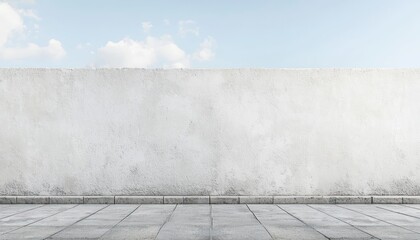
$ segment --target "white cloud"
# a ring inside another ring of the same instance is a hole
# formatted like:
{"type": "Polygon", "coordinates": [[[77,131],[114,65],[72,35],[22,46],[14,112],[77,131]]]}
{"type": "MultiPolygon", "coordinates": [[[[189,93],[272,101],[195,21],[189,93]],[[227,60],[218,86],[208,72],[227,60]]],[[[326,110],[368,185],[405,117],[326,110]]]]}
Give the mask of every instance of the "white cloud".
{"type": "Polygon", "coordinates": [[[38,58],[44,58],[59,59],[65,56],[66,53],[63,48],[60,41],[54,39],[50,39],[47,46],[41,47],[33,43],[29,43],[26,47],[12,48],[0,48],[0,59],[12,60],[13,59],[38,58]]]}
{"type": "Polygon", "coordinates": [[[0,2],[0,59],[4,59],[9,60],[13,59],[34,58],[42,58],[59,59],[65,56],[66,53],[60,41],[53,39],[49,40],[48,45],[43,47],[33,43],[27,43],[26,46],[20,47],[8,47],[7,45],[15,34],[22,33],[27,30],[22,17],[28,17],[33,18],[36,20],[39,18],[32,10],[20,10],[14,8],[5,2],[0,2]]]}
{"type": "Polygon", "coordinates": [[[38,21],[42,19],[31,9],[18,9],[19,14],[22,16],[26,17],[31,18],[38,21]]]}
{"type": "Polygon", "coordinates": [[[154,26],[149,22],[142,22],[142,26],[143,30],[145,33],[149,33],[151,28],[154,26]]]}
{"type": "MultiPolygon", "coordinates": [[[[2,1],[16,4],[23,4],[32,5],[36,3],[36,0],[4,0],[2,1]]],[[[1,3],[1,0],[0,1],[1,3]]]]}
{"type": "MultiPolygon", "coordinates": [[[[161,37],[154,37],[149,35],[143,40],[136,40],[128,37],[118,41],[109,41],[102,47],[97,50],[96,55],[96,61],[95,65],[99,67],[118,67],[141,68],[161,68],[185,68],[190,67],[192,61],[207,61],[213,59],[215,55],[214,50],[215,40],[209,36],[200,43],[199,48],[195,51],[188,53],[175,43],[173,39],[170,35],[165,35],[161,37]]],[[[188,34],[198,35],[199,31],[198,27],[194,21],[189,20],[179,22],[179,33],[185,36],[188,34]]],[[[152,26],[150,22],[143,22],[142,27],[147,34],[152,26]]],[[[196,41],[198,38],[192,38],[196,41]]]]}
{"type": "Polygon", "coordinates": [[[0,2],[0,46],[3,46],[12,35],[18,32],[21,32],[24,28],[23,20],[22,19],[18,11],[17,11],[11,7],[8,3],[0,2]]]}
{"type": "Polygon", "coordinates": [[[200,45],[200,46],[199,50],[196,51],[193,56],[194,58],[200,61],[207,61],[212,59],[213,57],[214,59],[215,54],[213,50],[214,46],[214,39],[210,37],[207,37],[200,45]]]}
{"type": "Polygon", "coordinates": [[[181,36],[185,36],[189,34],[191,34],[197,36],[199,35],[199,28],[195,21],[191,20],[182,20],[178,22],[178,27],[179,27],[178,31],[181,36]]]}
{"type": "Polygon", "coordinates": [[[103,47],[98,50],[97,65],[105,67],[132,67],[145,68],[154,67],[177,68],[182,68],[189,67],[189,57],[182,49],[175,44],[170,36],[167,35],[159,38],[149,36],[143,41],[138,41],[128,38],[123,39],[117,42],[110,41],[103,47]]]}

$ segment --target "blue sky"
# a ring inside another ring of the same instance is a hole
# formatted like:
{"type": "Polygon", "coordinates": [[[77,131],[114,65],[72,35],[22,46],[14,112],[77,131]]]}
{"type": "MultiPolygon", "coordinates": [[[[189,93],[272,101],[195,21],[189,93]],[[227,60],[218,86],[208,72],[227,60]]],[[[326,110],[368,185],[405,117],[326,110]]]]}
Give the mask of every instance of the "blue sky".
{"type": "Polygon", "coordinates": [[[280,0],[252,1],[243,0],[207,1],[157,0],[153,1],[61,0],[22,0],[0,1],[0,67],[67,67],[72,68],[91,67],[198,68],[245,68],[356,67],[420,67],[420,0],[328,0],[284,1],[280,0]]]}

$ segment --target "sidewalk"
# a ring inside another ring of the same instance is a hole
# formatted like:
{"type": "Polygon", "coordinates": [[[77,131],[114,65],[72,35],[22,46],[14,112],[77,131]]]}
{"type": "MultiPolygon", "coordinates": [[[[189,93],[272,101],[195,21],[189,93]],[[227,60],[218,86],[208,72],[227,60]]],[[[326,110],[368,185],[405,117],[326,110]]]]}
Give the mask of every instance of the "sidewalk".
{"type": "Polygon", "coordinates": [[[48,205],[14,204],[12,205],[0,205],[0,239],[99,239],[242,239],[397,239],[420,239],[420,205],[389,205],[363,204],[332,205],[314,204],[304,205],[299,204],[269,205],[246,204],[230,205],[209,204],[185,205],[150,205],[114,205],[98,204],[64,205],[54,204],[48,205]]]}

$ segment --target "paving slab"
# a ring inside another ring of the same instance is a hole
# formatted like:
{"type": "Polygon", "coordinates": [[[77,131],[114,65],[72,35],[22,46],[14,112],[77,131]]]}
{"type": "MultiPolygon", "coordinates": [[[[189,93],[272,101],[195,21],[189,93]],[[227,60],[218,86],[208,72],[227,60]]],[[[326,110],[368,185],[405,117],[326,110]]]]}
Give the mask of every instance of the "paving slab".
{"type": "Polygon", "coordinates": [[[161,226],[154,224],[150,225],[128,226],[117,226],[108,231],[105,235],[100,238],[101,239],[113,240],[117,239],[132,240],[153,240],[157,237],[156,236],[159,231],[161,226]]]}
{"type": "Polygon", "coordinates": [[[341,207],[352,210],[371,217],[382,220],[393,225],[401,227],[412,231],[420,234],[420,219],[418,218],[391,211],[383,208],[384,205],[380,204],[381,205],[338,205],[341,207]]]}
{"type": "Polygon", "coordinates": [[[374,237],[380,239],[420,239],[420,235],[409,230],[399,227],[378,219],[371,217],[365,215],[357,212],[346,209],[333,205],[312,205],[310,206],[322,212],[334,217],[355,227],[360,230],[365,232],[374,237]]]}
{"type": "Polygon", "coordinates": [[[310,240],[327,239],[327,238],[311,227],[305,224],[296,218],[285,212],[275,205],[247,205],[254,214],[259,221],[266,229],[269,232],[273,239],[293,239],[310,240]]]}
{"type": "Polygon", "coordinates": [[[11,216],[0,219],[0,227],[13,227],[7,231],[3,230],[0,234],[5,234],[13,230],[17,230],[18,229],[34,223],[43,219],[67,210],[71,208],[75,207],[75,205],[45,205],[31,210],[22,212],[11,216]]]}
{"type": "Polygon", "coordinates": [[[411,208],[420,209],[420,204],[407,204],[409,205],[404,205],[411,208]]]}
{"type": "Polygon", "coordinates": [[[260,224],[258,220],[254,215],[249,209],[247,205],[212,205],[212,216],[213,222],[212,235],[212,239],[272,239],[268,231],[260,224]]]}
{"type": "Polygon", "coordinates": [[[90,216],[95,214],[109,205],[97,204],[89,204],[87,205],[78,205],[75,207],[68,210],[52,216],[44,219],[35,223],[31,224],[31,226],[58,226],[62,227],[71,225],[80,221],[90,216]]]}
{"type": "Polygon", "coordinates": [[[177,206],[171,215],[168,220],[163,226],[159,232],[156,239],[178,239],[182,240],[195,239],[210,239],[211,219],[211,206],[206,204],[198,204],[196,205],[177,205],[177,206]]]}
{"type": "Polygon", "coordinates": [[[33,209],[43,206],[44,205],[37,205],[33,204],[29,205],[18,205],[12,204],[14,205],[0,205],[0,219],[3,218],[7,217],[33,209]]]}
{"type": "Polygon", "coordinates": [[[385,205],[378,205],[375,207],[379,208],[394,212],[413,217],[418,218],[420,219],[420,208],[411,207],[413,206],[411,205],[407,205],[407,206],[399,204],[387,204],[385,205]]]}
{"type": "Polygon", "coordinates": [[[282,205],[277,205],[282,209],[300,220],[306,224],[312,227],[323,235],[330,239],[373,239],[372,236],[346,223],[317,210],[306,205],[295,205],[286,204],[282,205]]]}
{"type": "Polygon", "coordinates": [[[174,210],[176,205],[171,205],[142,205],[126,218],[107,232],[107,233],[102,236],[101,239],[124,239],[128,240],[135,239],[155,239],[159,231],[172,214],[174,210]]]}
{"type": "Polygon", "coordinates": [[[68,226],[73,224],[80,220],[89,216],[106,207],[106,205],[79,205],[65,211],[43,219],[27,226],[8,233],[5,235],[1,236],[1,239],[18,239],[25,235],[25,239],[44,239],[49,237],[55,234],[64,229],[68,226]]]}
{"type": "Polygon", "coordinates": [[[402,232],[401,228],[394,226],[382,227],[384,226],[362,226],[364,227],[360,227],[360,228],[369,233],[373,235],[378,237],[378,239],[385,240],[399,240],[397,239],[406,240],[418,240],[420,239],[418,233],[412,232],[406,231],[408,232],[402,232]]]}
{"type": "Polygon", "coordinates": [[[49,238],[56,239],[75,239],[86,238],[90,239],[92,238],[96,239],[99,238],[133,212],[139,206],[135,205],[110,205],[94,214],[76,223],[53,235],[49,238]]]}
{"type": "Polygon", "coordinates": [[[36,240],[45,239],[49,236],[61,230],[62,228],[63,227],[51,226],[27,226],[16,230],[0,236],[0,239],[5,240],[23,239],[27,239],[36,240]]]}

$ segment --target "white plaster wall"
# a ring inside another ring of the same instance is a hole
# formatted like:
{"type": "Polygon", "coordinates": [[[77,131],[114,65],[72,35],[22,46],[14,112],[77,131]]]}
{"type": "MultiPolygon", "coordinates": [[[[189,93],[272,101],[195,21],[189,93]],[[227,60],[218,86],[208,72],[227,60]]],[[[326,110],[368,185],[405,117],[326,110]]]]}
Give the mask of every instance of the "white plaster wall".
{"type": "Polygon", "coordinates": [[[420,194],[420,69],[251,69],[217,70],[67,69],[0,69],[0,195],[24,194],[39,195],[112,195],[120,194],[143,195],[315,195],[420,194]]]}

